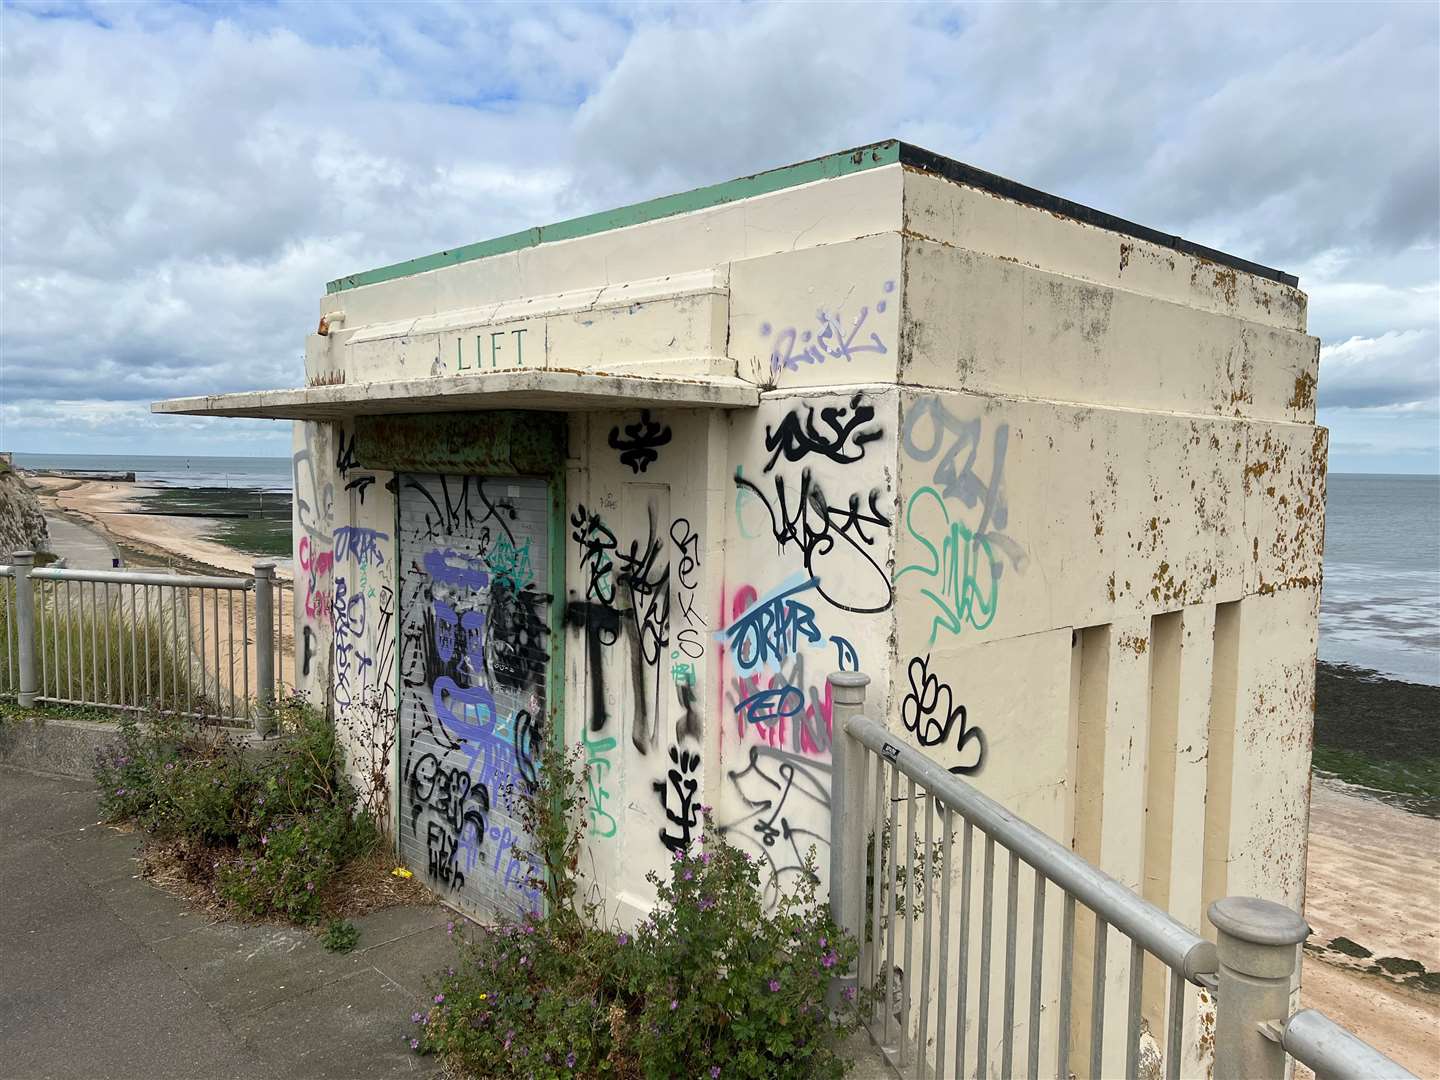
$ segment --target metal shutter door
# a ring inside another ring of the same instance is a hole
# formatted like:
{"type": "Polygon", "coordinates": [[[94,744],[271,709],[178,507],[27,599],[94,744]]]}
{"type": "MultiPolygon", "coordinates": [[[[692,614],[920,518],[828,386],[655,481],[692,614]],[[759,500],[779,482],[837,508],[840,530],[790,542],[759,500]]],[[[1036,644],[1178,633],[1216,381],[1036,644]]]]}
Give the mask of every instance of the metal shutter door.
{"type": "Polygon", "coordinates": [[[402,860],[452,903],[481,915],[537,909],[540,896],[526,883],[531,870],[517,850],[529,846],[510,803],[532,781],[543,738],[549,626],[548,489],[544,479],[402,474],[399,479],[401,671],[401,783],[399,833],[402,860]]]}

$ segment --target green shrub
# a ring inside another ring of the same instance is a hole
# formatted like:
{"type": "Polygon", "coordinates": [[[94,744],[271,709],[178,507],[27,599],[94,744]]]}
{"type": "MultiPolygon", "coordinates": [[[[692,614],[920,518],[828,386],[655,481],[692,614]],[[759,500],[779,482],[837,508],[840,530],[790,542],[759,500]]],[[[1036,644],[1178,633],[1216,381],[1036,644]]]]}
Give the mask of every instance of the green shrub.
{"type": "Polygon", "coordinates": [[[343,757],[333,730],[322,715],[293,701],[281,710],[282,744],[260,760],[249,759],[237,746],[189,720],[161,716],[142,727],[131,718],[121,721],[119,745],[98,755],[95,770],[103,816],[109,821],[132,820],[157,840],[174,842],[190,854],[184,861],[193,873],[213,878],[218,894],[249,916],[281,916],[303,924],[316,921],[321,913],[320,893],[332,876],[349,861],[373,850],[380,839],[370,817],[355,813],[356,792],[344,778],[343,757]]]}
{"type": "Polygon", "coordinates": [[[570,758],[548,751],[533,801],[518,808],[529,835],[537,838],[532,864],[544,867],[548,911],[501,925],[473,940],[462,939],[459,963],[437,979],[429,1009],[413,1014],[412,1049],[442,1055],[451,1070],[473,1076],[836,1077],[848,1067],[835,1049],[855,1022],[851,1010],[835,1013],[824,1004],[830,979],[850,966],[857,949],[815,897],[813,884],[804,884],[772,913],[764,911],[759,865],[709,827],[693,851],[677,853],[666,877],[650,874],[660,902],[652,916],[630,934],[604,926],[595,902],[576,905],[575,869],[584,833],[583,776],[577,777],[570,758]]]}
{"type": "Polygon", "coordinates": [[[321,943],[326,950],[336,952],[350,952],[358,943],[361,931],[349,921],[342,919],[331,919],[321,936],[321,943]]]}

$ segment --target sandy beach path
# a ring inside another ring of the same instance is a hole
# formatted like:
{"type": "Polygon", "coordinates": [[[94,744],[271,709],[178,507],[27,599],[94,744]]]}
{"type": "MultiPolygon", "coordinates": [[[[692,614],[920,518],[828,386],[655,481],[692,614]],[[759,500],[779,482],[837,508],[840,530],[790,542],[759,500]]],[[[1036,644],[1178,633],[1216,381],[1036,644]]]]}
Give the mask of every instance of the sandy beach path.
{"type": "MultiPolygon", "coordinates": [[[[1429,971],[1440,970],[1440,820],[1414,814],[1361,794],[1340,782],[1316,776],[1312,790],[1305,917],[1315,931],[1310,942],[1324,946],[1340,935],[1370,950],[1374,958],[1401,957],[1422,962],[1429,971]]],[[[1421,1077],[1440,1077],[1440,995],[1347,967],[1339,967],[1307,952],[1302,975],[1301,1004],[1319,1009],[1421,1077]]]]}

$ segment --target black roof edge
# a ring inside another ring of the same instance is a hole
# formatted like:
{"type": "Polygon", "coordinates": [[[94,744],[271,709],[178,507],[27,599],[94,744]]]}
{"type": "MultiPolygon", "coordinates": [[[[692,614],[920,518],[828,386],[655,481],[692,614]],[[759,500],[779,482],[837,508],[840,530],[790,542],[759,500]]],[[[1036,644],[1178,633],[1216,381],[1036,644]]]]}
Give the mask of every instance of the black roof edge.
{"type": "Polygon", "coordinates": [[[901,165],[917,169],[1015,201],[1111,231],[1127,235],[1189,255],[1293,287],[1298,287],[1298,277],[1218,250],[1193,243],[1181,237],[1168,234],[1016,182],[904,142],[899,143],[899,158],[901,165]]]}

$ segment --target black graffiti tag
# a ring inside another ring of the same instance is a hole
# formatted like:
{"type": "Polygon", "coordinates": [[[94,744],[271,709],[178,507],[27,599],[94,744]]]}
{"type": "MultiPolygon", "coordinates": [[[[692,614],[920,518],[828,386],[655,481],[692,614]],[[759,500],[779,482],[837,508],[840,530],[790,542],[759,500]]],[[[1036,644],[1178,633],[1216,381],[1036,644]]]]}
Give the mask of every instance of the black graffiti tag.
{"type": "Polygon", "coordinates": [[[628,465],[635,474],[645,472],[650,464],[658,460],[657,450],[671,441],[672,433],[670,428],[652,420],[648,410],[642,410],[639,421],[625,426],[623,439],[618,426],[612,428],[609,434],[609,444],[611,448],[621,451],[620,458],[622,464],[628,465]]]}
{"type": "Polygon", "coordinates": [[[852,398],[849,407],[825,407],[820,410],[820,420],[828,432],[817,429],[815,406],[805,406],[806,416],[802,423],[800,406],[786,415],[775,428],[766,427],[765,448],[772,454],[763,471],[770,472],[782,455],[789,462],[798,462],[810,454],[819,454],[838,464],[849,464],[863,459],[865,444],[882,438],[884,432],[878,428],[857,430],[872,422],[876,413],[873,407],[862,403],[863,394],[857,393],[852,398]]]}
{"type": "Polygon", "coordinates": [[[739,491],[752,493],[766,509],[775,541],[782,547],[792,543],[799,546],[807,574],[818,579],[817,591],[835,607],[857,613],[873,613],[888,610],[893,600],[893,586],[888,575],[870,552],[877,540],[866,529],[888,530],[892,521],[879,506],[880,489],[871,489],[867,506],[862,506],[860,494],[851,494],[845,507],[830,503],[808,468],[802,470],[800,488],[791,495],[782,476],[774,476],[774,500],[737,468],[734,481],[739,491]],[[850,564],[832,560],[848,551],[859,558],[850,564]],[[853,589],[859,596],[840,596],[843,589],[853,589]]]}
{"type": "Polygon", "coordinates": [[[696,776],[699,764],[699,754],[672,746],[668,752],[673,766],[667,771],[666,780],[654,782],[652,786],[659,796],[668,824],[660,832],[660,840],[671,852],[682,851],[690,846],[693,831],[698,823],[698,806],[695,799],[698,783],[696,776]],[[672,826],[680,831],[674,834],[669,830],[672,826]]]}
{"type": "Polygon", "coordinates": [[[974,763],[949,767],[949,772],[961,775],[978,773],[984,762],[986,746],[982,729],[968,725],[966,706],[955,704],[952,688],[927,670],[931,657],[927,654],[925,658],[913,657],[908,666],[909,688],[901,706],[901,716],[906,729],[913,733],[922,747],[947,744],[958,721],[959,730],[954,742],[957,750],[963,752],[969,742],[977,743],[978,751],[974,763]]]}

